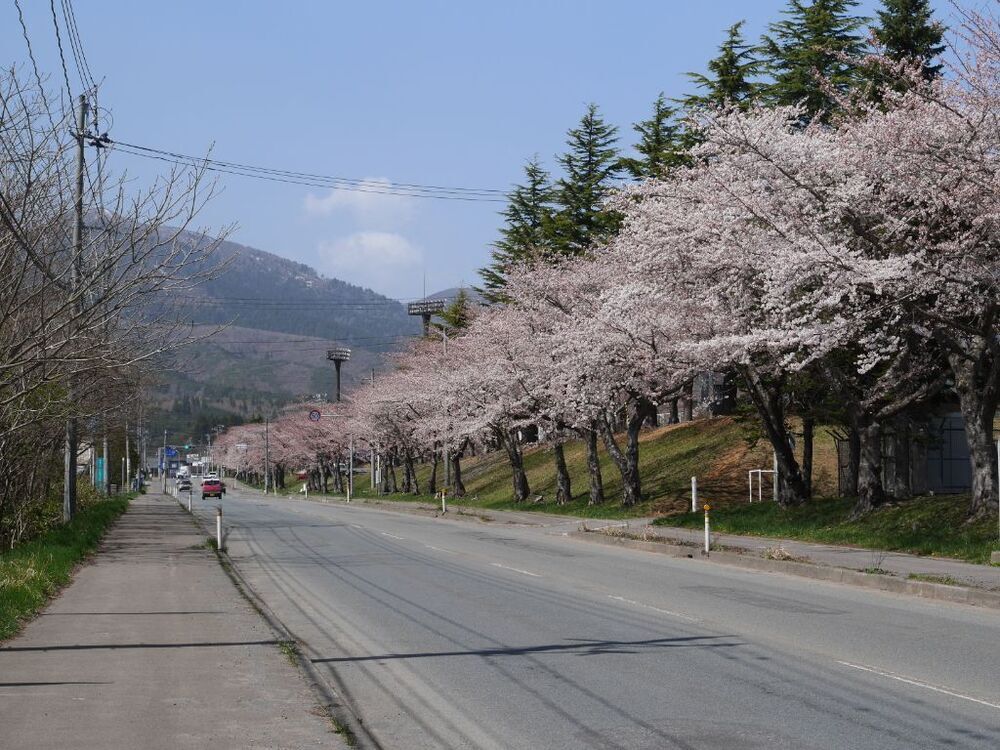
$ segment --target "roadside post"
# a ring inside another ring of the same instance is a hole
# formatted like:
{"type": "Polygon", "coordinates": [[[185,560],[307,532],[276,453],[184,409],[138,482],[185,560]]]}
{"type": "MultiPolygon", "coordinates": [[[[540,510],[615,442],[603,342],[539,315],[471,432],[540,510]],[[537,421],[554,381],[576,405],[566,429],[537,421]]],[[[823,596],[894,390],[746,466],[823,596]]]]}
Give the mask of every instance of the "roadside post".
{"type": "Polygon", "coordinates": [[[706,503],[704,506],[704,553],[707,557],[710,552],[710,521],[709,517],[710,505],[706,503]]]}
{"type": "Polygon", "coordinates": [[[697,476],[691,476],[691,512],[693,513],[697,512],[697,499],[698,495],[697,480],[697,476]]]}
{"type": "Polygon", "coordinates": [[[223,511],[221,505],[216,507],[216,533],[217,549],[222,552],[223,546],[222,525],[223,511]]]}
{"type": "Polygon", "coordinates": [[[192,512],[192,505],[193,489],[189,487],[188,494],[188,504],[187,502],[189,512],[192,512]]]}
{"type": "Polygon", "coordinates": [[[354,440],[352,435],[349,442],[349,458],[347,492],[347,502],[350,503],[352,499],[353,493],[354,460],[354,440]]]}
{"type": "Polygon", "coordinates": [[[447,512],[446,500],[446,496],[447,490],[446,488],[441,490],[441,510],[443,514],[447,512]]]}

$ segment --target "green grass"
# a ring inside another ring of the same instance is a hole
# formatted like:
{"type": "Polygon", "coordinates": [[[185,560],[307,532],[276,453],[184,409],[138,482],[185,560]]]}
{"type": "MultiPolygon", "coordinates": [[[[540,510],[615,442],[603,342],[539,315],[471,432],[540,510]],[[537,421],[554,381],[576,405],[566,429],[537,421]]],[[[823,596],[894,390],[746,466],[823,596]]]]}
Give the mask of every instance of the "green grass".
{"type": "MultiPolygon", "coordinates": [[[[466,498],[449,503],[465,508],[536,511],[587,518],[624,518],[677,512],[690,505],[690,480],[693,475],[698,475],[700,493],[706,497],[736,499],[746,493],[746,469],[765,465],[764,459],[746,446],[741,428],[731,418],[717,418],[650,430],[642,435],[640,446],[640,469],[645,500],[629,509],[621,506],[622,476],[601,446],[601,464],[606,500],[602,505],[590,506],[585,443],[573,440],[565,445],[565,456],[572,481],[573,501],[563,505],[555,504],[556,474],[551,450],[543,446],[525,449],[524,459],[532,499],[524,503],[513,502],[510,466],[502,452],[462,459],[463,479],[467,492],[466,498]],[[538,503],[533,501],[538,495],[544,499],[538,503]]],[[[367,477],[357,476],[355,488],[358,498],[373,498],[367,477]]],[[[383,500],[437,502],[429,495],[397,495],[379,497],[383,500]]],[[[429,464],[417,466],[417,476],[421,487],[426,489],[431,469],[429,464]]],[[[438,468],[438,486],[444,485],[444,467],[442,463],[438,468]]],[[[397,467],[397,478],[401,480],[403,470],[397,467]]]]}
{"type": "Polygon", "coordinates": [[[944,575],[925,574],[919,573],[911,573],[908,577],[909,580],[913,580],[947,585],[956,586],[962,585],[961,582],[950,576],[944,575]]]}
{"type": "MultiPolygon", "coordinates": [[[[712,530],[725,533],[783,538],[956,558],[978,563],[988,563],[992,550],[997,548],[997,528],[995,518],[969,524],[965,523],[968,496],[934,496],[917,498],[885,507],[858,521],[848,519],[854,501],[850,499],[820,499],[797,508],[783,510],[774,503],[734,504],[711,511],[712,530]]],[[[704,514],[685,513],[656,520],[657,525],[703,528],[704,514]]]]}
{"type": "Polygon", "coordinates": [[[129,500],[126,496],[95,503],[83,508],[71,523],[51,529],[32,540],[0,554],[0,641],[15,635],[23,623],[41,609],[54,594],[70,580],[74,567],[96,548],[101,538],[114,521],[127,509],[129,500]]]}

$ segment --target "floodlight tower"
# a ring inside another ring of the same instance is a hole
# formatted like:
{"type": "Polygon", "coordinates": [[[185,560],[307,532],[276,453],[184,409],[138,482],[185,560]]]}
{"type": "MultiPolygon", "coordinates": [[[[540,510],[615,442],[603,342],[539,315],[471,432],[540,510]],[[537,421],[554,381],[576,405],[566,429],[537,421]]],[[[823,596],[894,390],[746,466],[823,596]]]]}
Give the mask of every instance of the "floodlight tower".
{"type": "Polygon", "coordinates": [[[336,374],[336,395],[335,402],[341,402],[341,369],[342,363],[350,360],[351,354],[351,348],[340,347],[328,350],[327,359],[334,362],[336,374]]]}
{"type": "Polygon", "coordinates": [[[443,299],[429,300],[426,299],[408,304],[408,314],[412,316],[421,316],[423,324],[423,334],[426,338],[429,334],[429,330],[431,317],[442,312],[446,309],[447,301],[443,299]]]}

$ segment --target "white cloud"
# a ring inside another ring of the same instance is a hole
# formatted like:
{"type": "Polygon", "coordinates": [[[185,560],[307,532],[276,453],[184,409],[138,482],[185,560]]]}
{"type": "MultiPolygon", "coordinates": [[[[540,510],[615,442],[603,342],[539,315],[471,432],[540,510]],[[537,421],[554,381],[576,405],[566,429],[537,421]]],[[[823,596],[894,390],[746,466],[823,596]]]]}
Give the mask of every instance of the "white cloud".
{"type": "Polygon", "coordinates": [[[319,243],[318,265],[325,274],[367,287],[391,297],[399,298],[414,296],[414,276],[422,269],[424,261],[422,250],[400,234],[381,231],[361,231],[332,241],[319,243]]]}
{"type": "Polygon", "coordinates": [[[361,226],[395,226],[408,220],[415,212],[414,198],[404,196],[387,194],[383,192],[393,184],[386,177],[368,177],[361,182],[357,191],[338,188],[331,189],[326,195],[320,196],[310,193],[304,199],[304,209],[309,216],[328,216],[339,212],[347,213],[361,226]]]}

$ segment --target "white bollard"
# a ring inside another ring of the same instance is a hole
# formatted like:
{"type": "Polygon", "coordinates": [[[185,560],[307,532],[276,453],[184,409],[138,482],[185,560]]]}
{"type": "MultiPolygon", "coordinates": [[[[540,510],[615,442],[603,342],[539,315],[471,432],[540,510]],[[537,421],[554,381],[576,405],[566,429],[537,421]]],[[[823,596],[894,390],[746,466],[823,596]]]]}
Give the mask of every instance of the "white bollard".
{"type": "Polygon", "coordinates": [[[222,525],[222,520],[223,512],[221,506],[217,507],[216,522],[217,548],[220,552],[223,548],[222,525]]]}
{"type": "Polygon", "coordinates": [[[694,475],[691,478],[691,512],[696,513],[698,508],[697,503],[698,502],[697,497],[698,493],[697,488],[697,479],[694,475]]]}
{"type": "Polygon", "coordinates": [[[187,508],[189,512],[192,512],[192,494],[193,494],[192,490],[189,490],[187,508]]]}
{"type": "Polygon", "coordinates": [[[705,515],[704,520],[704,552],[706,556],[710,553],[710,524],[709,517],[710,505],[704,504],[704,511],[705,515]]]}
{"type": "Polygon", "coordinates": [[[446,491],[442,490],[441,495],[441,505],[442,513],[447,513],[446,500],[446,491]]]}

